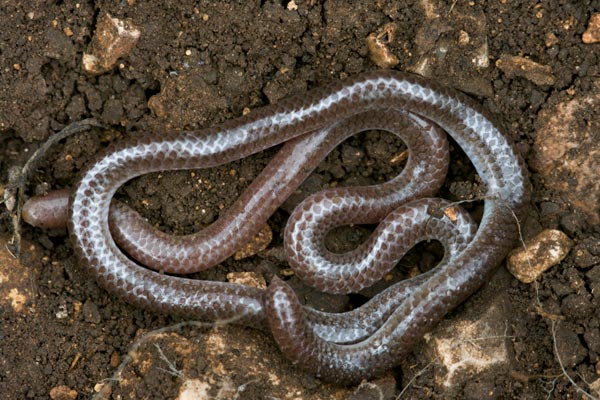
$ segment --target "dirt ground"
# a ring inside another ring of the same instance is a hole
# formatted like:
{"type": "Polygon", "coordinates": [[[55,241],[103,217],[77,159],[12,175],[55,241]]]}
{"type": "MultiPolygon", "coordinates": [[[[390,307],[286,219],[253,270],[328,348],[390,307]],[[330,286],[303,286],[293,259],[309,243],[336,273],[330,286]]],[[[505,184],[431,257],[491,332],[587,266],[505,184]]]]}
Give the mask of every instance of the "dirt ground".
{"type": "MultiPolygon", "coordinates": [[[[598,165],[600,90],[600,45],[581,42],[592,14],[600,10],[600,2],[587,0],[359,1],[177,1],[161,5],[140,1],[30,1],[4,0],[0,6],[0,181],[6,191],[11,166],[20,166],[51,136],[73,122],[93,118],[105,127],[79,133],[53,146],[28,181],[27,195],[70,186],[86,162],[110,143],[147,131],[194,129],[212,125],[294,94],[377,67],[365,39],[387,27],[392,30],[380,37],[389,53],[398,57],[396,69],[417,72],[469,93],[492,111],[505,126],[530,167],[534,189],[531,215],[521,228],[526,239],[549,227],[566,233],[574,246],[566,258],[541,276],[535,285],[520,283],[501,267],[491,283],[446,317],[434,337],[461,319],[476,321],[490,309],[499,310],[489,320],[502,327],[507,355],[503,366],[479,371],[462,371],[451,386],[440,383],[446,371],[427,340],[393,372],[374,383],[346,389],[326,385],[294,368],[280,354],[268,335],[246,328],[228,326],[216,333],[205,327],[189,326],[158,333],[149,340],[144,335],[182,320],[136,309],[100,289],[77,265],[64,230],[47,231],[23,226],[19,261],[2,254],[0,284],[3,298],[0,310],[0,391],[2,399],[89,398],[99,391],[116,399],[174,399],[191,378],[205,378],[207,398],[271,399],[276,398],[468,398],[561,399],[586,397],[579,388],[597,396],[600,371],[600,213],[598,209],[598,165]],[[82,57],[94,36],[98,20],[106,15],[128,20],[142,32],[132,49],[101,74],[93,75],[82,70],[82,57]],[[576,134],[568,146],[547,134],[560,127],[576,134]],[[548,145],[561,149],[556,159],[548,160],[548,145]],[[537,63],[523,66],[512,57],[524,57],[537,63]],[[124,362],[118,382],[107,382],[124,362]],[[571,120],[555,118],[574,109],[571,120]]],[[[179,234],[195,232],[214,221],[263,168],[275,151],[268,151],[214,170],[153,173],[128,183],[118,195],[164,231],[179,234]]],[[[386,133],[370,132],[355,136],[338,147],[306,182],[302,193],[290,199],[269,221],[274,237],[266,253],[238,261],[228,260],[198,278],[225,280],[228,272],[253,271],[267,279],[286,270],[286,264],[276,257],[287,215],[306,193],[329,186],[379,183],[396,175],[400,167],[389,161],[401,152],[403,144],[386,133]]],[[[440,196],[453,200],[468,196],[476,182],[475,171],[459,148],[452,145],[450,174],[440,196]]],[[[289,281],[309,306],[341,312],[371,296],[381,285],[355,296],[326,296],[308,288],[292,277],[289,281]]],[[[393,272],[394,281],[417,269],[426,271],[440,258],[439,245],[419,245],[393,272]]],[[[329,247],[340,252],[361,242],[371,228],[341,228],[330,235],[329,247]]],[[[0,240],[6,245],[12,234],[10,212],[1,207],[0,240]]],[[[476,215],[480,204],[470,207],[476,215]]]]}

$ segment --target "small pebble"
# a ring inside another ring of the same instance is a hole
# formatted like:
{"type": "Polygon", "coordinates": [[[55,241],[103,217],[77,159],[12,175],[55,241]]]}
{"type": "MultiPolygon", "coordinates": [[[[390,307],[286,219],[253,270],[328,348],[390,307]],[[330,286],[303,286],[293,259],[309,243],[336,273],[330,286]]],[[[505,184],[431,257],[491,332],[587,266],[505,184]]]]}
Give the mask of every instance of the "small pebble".
{"type": "Polygon", "coordinates": [[[393,23],[389,23],[380,28],[377,33],[371,33],[367,38],[367,45],[371,59],[378,67],[386,69],[392,68],[399,63],[399,59],[389,51],[388,45],[393,42],[396,27],[393,23]]]}
{"type": "Polygon", "coordinates": [[[559,43],[559,41],[557,37],[554,33],[550,32],[546,34],[545,39],[545,45],[546,47],[550,47],[559,43]]]}
{"type": "Polygon", "coordinates": [[[112,69],[116,64],[118,59],[128,54],[133,48],[141,35],[141,31],[129,19],[121,20],[111,17],[108,13],[98,19],[95,32],[89,47],[83,55],[82,62],[83,70],[89,74],[96,75],[103,73],[112,69]]]}
{"type": "Polygon", "coordinates": [[[259,233],[242,248],[236,252],[233,256],[234,260],[239,260],[250,257],[267,248],[267,246],[271,243],[273,236],[272,230],[266,223],[259,233]]]}
{"type": "Polygon", "coordinates": [[[94,386],[94,390],[97,394],[96,397],[105,399],[104,398],[108,399],[111,398],[112,390],[111,384],[105,381],[105,382],[98,383],[94,386]]]}
{"type": "Polygon", "coordinates": [[[117,351],[113,351],[111,354],[110,359],[110,366],[113,368],[117,368],[121,362],[119,353],[117,351]]]}
{"type": "Polygon", "coordinates": [[[594,13],[591,17],[586,30],[582,35],[582,39],[583,43],[590,44],[600,42],[600,13],[594,13]]]}
{"type": "Polygon", "coordinates": [[[294,275],[295,275],[295,271],[291,268],[285,268],[280,271],[280,272],[282,276],[286,277],[290,277],[294,275]]]}
{"type": "Polygon", "coordinates": [[[212,386],[208,383],[197,379],[189,379],[184,381],[180,388],[177,400],[183,400],[206,399],[210,398],[208,394],[212,386]]]}
{"type": "Polygon", "coordinates": [[[294,0],[290,0],[292,1],[288,2],[287,7],[288,10],[294,11],[298,9],[298,7],[294,0]]]}
{"type": "Polygon", "coordinates": [[[538,85],[552,85],[556,82],[551,67],[547,65],[542,65],[524,57],[516,56],[503,55],[496,62],[496,66],[506,74],[510,78],[515,76],[524,78],[538,85]]]}
{"type": "Polygon", "coordinates": [[[229,282],[258,288],[262,289],[266,289],[267,286],[264,277],[253,272],[232,272],[227,274],[227,279],[229,282]]]}
{"type": "Polygon", "coordinates": [[[542,273],[551,267],[561,262],[566,256],[573,245],[572,240],[562,232],[558,230],[546,230],[527,241],[525,245],[526,249],[520,247],[512,252],[507,259],[507,269],[519,280],[524,283],[530,283],[537,279],[542,273]]]}
{"type": "Polygon", "coordinates": [[[53,387],[50,391],[50,398],[53,400],[72,400],[76,398],[78,394],[75,390],[63,385],[53,387]]]}

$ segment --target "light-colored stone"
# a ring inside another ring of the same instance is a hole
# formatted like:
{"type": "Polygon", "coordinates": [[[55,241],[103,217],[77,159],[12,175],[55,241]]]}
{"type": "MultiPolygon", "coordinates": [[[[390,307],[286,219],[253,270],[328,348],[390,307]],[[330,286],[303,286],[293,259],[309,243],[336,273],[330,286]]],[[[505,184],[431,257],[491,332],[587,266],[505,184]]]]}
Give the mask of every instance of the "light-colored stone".
{"type": "Polygon", "coordinates": [[[524,283],[530,283],[534,281],[544,272],[564,259],[573,245],[572,240],[560,230],[545,230],[540,233],[525,243],[525,248],[519,248],[514,250],[507,259],[507,269],[519,280],[524,283]]]}
{"type": "Polygon", "coordinates": [[[399,63],[399,59],[391,52],[388,46],[391,43],[393,43],[396,29],[396,25],[392,23],[388,23],[382,27],[375,33],[371,33],[367,38],[367,47],[369,51],[370,58],[378,67],[386,69],[393,68],[399,63]]]}
{"type": "Polygon", "coordinates": [[[229,282],[264,289],[267,287],[266,282],[263,276],[250,271],[251,272],[232,272],[227,274],[227,279],[229,282]]]}
{"type": "Polygon", "coordinates": [[[600,13],[595,13],[591,15],[586,31],[583,33],[582,38],[583,43],[589,44],[596,43],[600,42],[600,13]]]}
{"type": "Polygon", "coordinates": [[[265,224],[259,233],[244,246],[233,255],[235,260],[239,260],[250,257],[266,249],[271,242],[273,237],[272,231],[269,225],[265,224]]]}
{"type": "Polygon", "coordinates": [[[519,56],[502,55],[496,62],[496,66],[506,74],[509,78],[514,77],[521,77],[531,81],[537,85],[553,85],[556,81],[550,66],[540,64],[529,59],[519,56]]]}
{"type": "Polygon", "coordinates": [[[555,45],[559,43],[559,40],[557,36],[552,32],[548,32],[545,37],[545,45],[546,47],[550,47],[555,45]]]}
{"type": "Polygon", "coordinates": [[[290,0],[287,5],[287,9],[291,11],[296,11],[298,9],[298,5],[296,4],[294,0],[290,0]]]}
{"type": "Polygon", "coordinates": [[[53,387],[50,391],[50,398],[53,400],[72,400],[76,399],[78,394],[75,390],[63,385],[53,387]]]}
{"type": "Polygon", "coordinates": [[[130,19],[122,20],[113,17],[106,13],[98,19],[95,32],[89,47],[83,55],[82,62],[83,71],[93,75],[98,75],[110,70],[115,66],[118,59],[127,55],[134,47],[141,35],[141,31],[136,27],[130,19]]]}
{"type": "Polygon", "coordinates": [[[551,200],[569,210],[582,213],[588,221],[590,226],[600,224],[600,180],[597,175],[600,170],[600,121],[596,116],[600,107],[600,80],[595,80],[587,93],[577,93],[573,96],[565,93],[557,93],[555,98],[549,100],[547,104],[556,104],[551,107],[540,111],[536,123],[530,166],[540,175],[542,185],[547,189],[551,200]]]}
{"type": "Polygon", "coordinates": [[[486,370],[506,363],[508,356],[505,333],[506,328],[499,318],[503,311],[497,305],[491,304],[477,320],[457,319],[448,327],[440,332],[434,332],[433,339],[430,343],[444,368],[436,371],[436,384],[448,388],[454,386],[458,380],[463,380],[467,377],[472,377],[486,370]]]}
{"type": "Polygon", "coordinates": [[[189,379],[184,381],[180,388],[180,391],[177,400],[212,400],[213,398],[209,393],[212,386],[207,382],[197,379],[189,379]]]}

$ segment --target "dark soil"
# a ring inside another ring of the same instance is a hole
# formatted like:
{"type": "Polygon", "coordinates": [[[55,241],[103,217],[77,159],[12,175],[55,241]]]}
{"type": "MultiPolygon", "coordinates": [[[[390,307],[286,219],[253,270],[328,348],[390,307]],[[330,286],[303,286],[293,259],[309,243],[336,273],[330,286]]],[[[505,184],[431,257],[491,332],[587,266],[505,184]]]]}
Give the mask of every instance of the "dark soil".
{"type": "MultiPolygon", "coordinates": [[[[159,3],[135,1],[30,1],[4,0],[0,6],[0,181],[7,182],[9,167],[22,164],[52,135],[74,122],[93,117],[108,128],[78,134],[53,147],[28,183],[28,194],[70,186],[85,163],[108,144],[143,132],[190,129],[209,126],[241,115],[245,107],[253,109],[320,85],[378,67],[370,61],[365,38],[390,21],[398,28],[389,48],[400,60],[398,70],[412,70],[437,42],[450,43],[445,59],[430,64],[428,76],[473,94],[504,123],[526,160],[534,142],[537,117],[552,95],[569,90],[586,93],[600,77],[599,63],[600,45],[585,45],[580,40],[592,12],[600,10],[599,1],[582,0],[502,1],[411,2],[406,0],[356,1],[246,1],[230,2],[186,1],[159,3]],[[107,13],[122,19],[130,18],[143,32],[134,49],[109,72],[94,77],[82,72],[81,58],[92,38],[98,17],[107,13]],[[503,54],[522,55],[552,68],[556,82],[540,87],[525,78],[505,76],[493,63],[503,54]],[[486,35],[490,66],[474,68],[466,50],[456,47],[460,28],[471,33],[473,46],[486,35]],[[432,9],[443,23],[426,24],[432,9]],[[546,45],[549,32],[557,37],[556,43],[546,45]]],[[[52,387],[67,386],[84,398],[93,395],[95,385],[110,376],[138,334],[179,321],[170,317],[136,309],[105,292],[76,265],[66,233],[23,227],[21,262],[31,270],[29,311],[17,312],[9,308],[0,309],[0,397],[6,399],[49,398],[52,387]],[[63,309],[69,317],[56,316],[63,309]]],[[[512,356],[508,370],[469,378],[452,396],[463,398],[561,399],[582,397],[562,372],[553,349],[555,342],[561,354],[573,356],[564,361],[567,372],[583,389],[600,377],[600,266],[572,255],[542,276],[537,286],[523,284],[510,277],[499,278],[512,306],[508,326],[512,356]],[[559,320],[553,341],[552,320],[559,320]]],[[[261,170],[275,152],[267,152],[212,170],[149,174],[127,184],[118,194],[164,231],[179,234],[194,232],[215,221],[261,170]]],[[[329,156],[305,184],[304,193],[333,185],[353,185],[379,183],[395,175],[399,167],[388,162],[402,150],[402,143],[384,132],[367,132],[349,139],[329,156]]],[[[600,229],[555,198],[535,173],[531,216],[522,227],[526,238],[545,228],[560,228],[590,257],[598,256],[600,229]]],[[[471,165],[459,149],[453,145],[450,175],[440,196],[455,200],[470,195],[477,181],[471,165]]],[[[223,280],[230,271],[255,271],[268,279],[287,266],[271,257],[257,256],[239,261],[228,260],[200,277],[223,280]]],[[[169,398],[176,395],[179,384],[170,374],[155,374],[133,394],[113,389],[113,398],[169,398]]],[[[323,296],[291,278],[290,282],[309,305],[338,312],[357,302],[357,297],[323,296]]],[[[448,398],[430,374],[424,374],[402,395],[408,398],[448,398]]],[[[397,394],[428,361],[417,350],[395,372],[397,394]]],[[[333,233],[329,245],[340,252],[360,242],[370,230],[344,228],[333,233]]],[[[421,270],[431,267],[440,256],[437,246],[422,246],[401,265],[417,265],[421,270]]],[[[270,249],[277,249],[288,212],[301,198],[293,198],[269,220],[275,235],[270,249]]],[[[483,301],[494,290],[487,290],[466,301],[448,320],[483,301]]],[[[12,234],[9,213],[4,211],[0,220],[0,233],[6,242],[12,234]]],[[[306,398],[321,391],[319,382],[306,383],[306,398]]],[[[400,265],[393,275],[398,278],[414,271],[400,265]]],[[[246,398],[269,398],[269,393],[254,392],[246,398]]],[[[238,375],[244,376],[244,364],[239,365],[238,375]]]]}

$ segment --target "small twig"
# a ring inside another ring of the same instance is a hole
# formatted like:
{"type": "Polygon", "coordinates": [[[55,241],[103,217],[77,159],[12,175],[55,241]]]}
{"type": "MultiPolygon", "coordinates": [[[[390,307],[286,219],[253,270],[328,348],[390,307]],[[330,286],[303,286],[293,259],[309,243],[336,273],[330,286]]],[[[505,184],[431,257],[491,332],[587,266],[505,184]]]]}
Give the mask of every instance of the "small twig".
{"type": "MultiPolygon", "coordinates": [[[[544,388],[543,390],[548,393],[547,394],[546,400],[549,400],[551,395],[555,388],[558,377],[556,378],[555,378],[551,381],[544,381],[540,379],[541,382],[546,385],[549,384],[550,386],[548,389],[544,388]]],[[[560,377],[561,376],[563,375],[558,376],[560,377]]]]}
{"type": "Polygon", "coordinates": [[[248,386],[249,385],[253,383],[260,382],[256,379],[253,379],[237,387],[236,392],[233,397],[234,400],[239,399],[243,391],[245,391],[248,386]]]}
{"type": "Polygon", "coordinates": [[[553,347],[555,355],[558,361],[560,367],[563,374],[576,389],[576,391],[583,394],[587,396],[593,400],[599,400],[598,397],[593,396],[578,385],[570,376],[566,371],[560,355],[558,349],[556,335],[556,326],[559,321],[551,320],[551,328],[553,343],[553,347]]]}
{"type": "Polygon", "coordinates": [[[11,214],[11,220],[13,235],[9,243],[13,251],[10,253],[17,256],[20,254],[20,245],[21,241],[20,226],[21,211],[25,189],[25,186],[29,179],[30,173],[37,167],[38,163],[55,144],[66,137],[91,129],[92,127],[105,128],[103,124],[99,123],[96,119],[92,118],[72,123],[59,132],[53,135],[40,147],[33,154],[21,168],[12,168],[9,172],[9,181],[4,194],[3,202],[7,203],[7,208],[11,214]]]}
{"type": "Polygon", "coordinates": [[[458,1],[459,0],[454,0],[450,7],[449,12],[448,10],[448,14],[451,14],[455,6],[458,1]]]}
{"type": "Polygon", "coordinates": [[[185,379],[185,375],[181,371],[177,369],[176,364],[172,362],[166,357],[161,348],[158,344],[155,343],[154,345],[157,350],[159,354],[159,357],[167,364],[168,368],[169,369],[160,368],[159,366],[159,370],[163,371],[169,374],[182,379],[185,379]]]}

